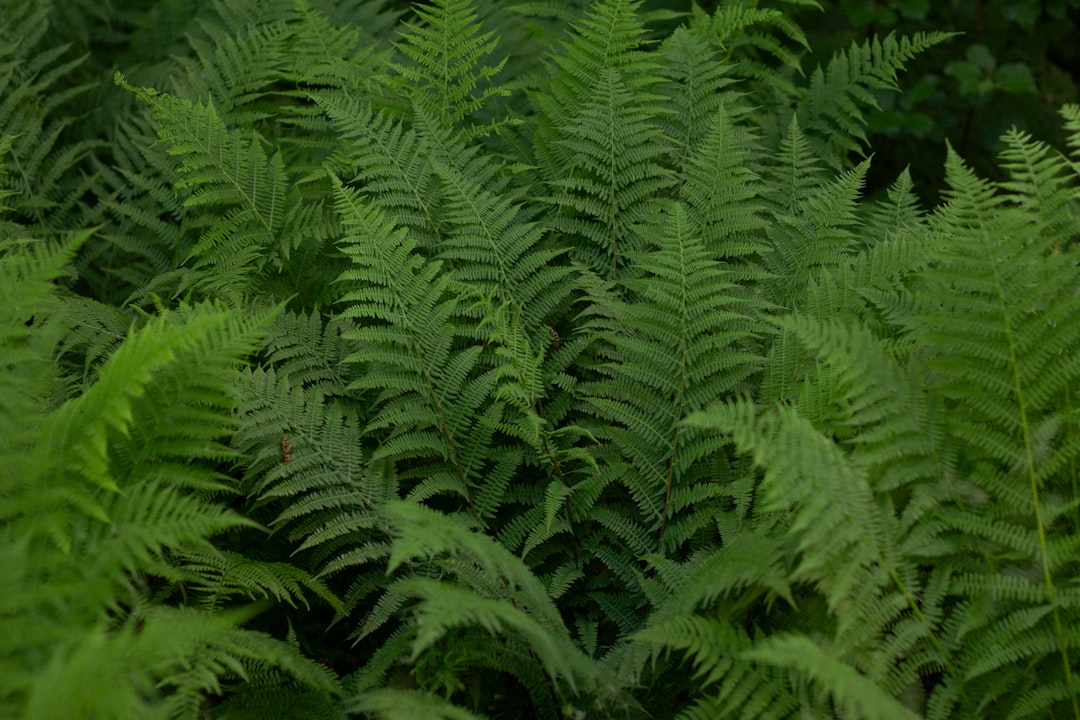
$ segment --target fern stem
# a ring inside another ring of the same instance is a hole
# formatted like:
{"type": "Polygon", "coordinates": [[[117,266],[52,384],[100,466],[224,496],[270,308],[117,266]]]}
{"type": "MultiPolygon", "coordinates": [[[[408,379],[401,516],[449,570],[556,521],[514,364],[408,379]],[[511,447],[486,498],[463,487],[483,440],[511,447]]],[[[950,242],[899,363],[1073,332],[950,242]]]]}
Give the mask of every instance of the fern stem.
{"type": "MultiPolygon", "coordinates": [[[[573,512],[568,500],[565,505],[565,511],[569,528],[570,540],[575,566],[580,569],[581,565],[573,512]]],[[[542,431],[542,439],[544,451],[561,483],[565,487],[569,487],[561,467],[549,444],[547,433],[542,431]]],[[[536,400],[538,417],[543,418],[542,401],[536,400]]]]}
{"type": "Polygon", "coordinates": [[[672,445],[672,456],[668,465],[668,474],[660,526],[657,538],[658,553],[661,549],[663,540],[669,518],[669,510],[671,493],[674,479],[674,472],[675,456],[678,448],[679,434],[679,428],[676,427],[672,445]]]}
{"type": "MultiPolygon", "coordinates": [[[[1072,490],[1072,498],[1080,497],[1080,488],[1078,488],[1078,470],[1075,455],[1069,459],[1069,474],[1072,490]]],[[[1065,394],[1065,416],[1068,417],[1074,416],[1072,383],[1066,383],[1065,394]]],[[[1080,508],[1078,508],[1074,514],[1074,532],[1080,529],[1080,508]]],[[[1070,441],[1075,437],[1075,425],[1071,424],[1069,426],[1070,441]]]]}
{"type": "Polygon", "coordinates": [[[1065,681],[1075,720],[1080,720],[1080,706],[1074,685],[1068,648],[1056,598],[1056,591],[1050,567],[1046,533],[1040,505],[1041,500],[1038,480],[1035,470],[1035,462],[1030,424],[1027,414],[1026,400],[1019,366],[1014,334],[1002,290],[1002,283],[997,263],[990,263],[993,271],[997,298],[1008,344],[1009,358],[1022,428],[1028,477],[1030,485],[1040,550],[1044,581],[1050,603],[1062,661],[1065,681]]]}
{"type": "MultiPolygon", "coordinates": [[[[660,526],[657,539],[657,551],[660,552],[669,517],[670,500],[674,481],[676,459],[679,445],[681,427],[678,423],[679,418],[682,418],[685,401],[685,389],[686,349],[684,343],[680,350],[682,371],[680,380],[678,408],[675,415],[676,422],[671,447],[671,456],[668,463],[668,472],[660,526]]],[[[683,317],[683,326],[685,329],[685,317],[683,317]]]]}

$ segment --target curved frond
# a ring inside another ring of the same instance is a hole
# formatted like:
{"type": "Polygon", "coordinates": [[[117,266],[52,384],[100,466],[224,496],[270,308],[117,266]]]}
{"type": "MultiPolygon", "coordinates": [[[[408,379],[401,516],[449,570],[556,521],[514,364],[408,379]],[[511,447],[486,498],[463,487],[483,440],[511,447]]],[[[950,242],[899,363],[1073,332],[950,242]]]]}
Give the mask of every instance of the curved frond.
{"type": "Polygon", "coordinates": [[[900,37],[891,34],[882,39],[874,38],[861,45],[855,43],[845,52],[837,53],[823,70],[820,66],[811,74],[809,87],[799,105],[798,113],[800,124],[805,129],[825,161],[835,170],[847,167],[847,158],[850,153],[860,154],[867,140],[863,127],[864,112],[878,108],[872,90],[896,90],[896,75],[908,61],[924,51],[953,37],[952,33],[932,32],[900,37]]]}

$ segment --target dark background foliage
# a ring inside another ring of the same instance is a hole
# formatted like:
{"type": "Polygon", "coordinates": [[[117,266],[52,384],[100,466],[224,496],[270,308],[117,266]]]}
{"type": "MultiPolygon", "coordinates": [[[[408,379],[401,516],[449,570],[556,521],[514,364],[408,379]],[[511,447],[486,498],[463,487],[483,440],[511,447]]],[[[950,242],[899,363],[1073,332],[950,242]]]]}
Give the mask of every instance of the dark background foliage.
{"type": "Polygon", "coordinates": [[[901,34],[936,30],[963,33],[951,42],[932,49],[909,64],[900,94],[880,93],[881,110],[866,118],[875,158],[869,178],[871,188],[882,189],[908,164],[924,202],[935,205],[940,195],[947,141],[983,176],[1000,177],[994,160],[1001,148],[1000,138],[1012,125],[1061,149],[1065,143],[1056,110],[1063,104],[1077,102],[1080,71],[1080,0],[823,0],[823,11],[808,9],[797,15],[807,33],[816,61],[822,61],[854,41],[894,32],[901,34]]]}

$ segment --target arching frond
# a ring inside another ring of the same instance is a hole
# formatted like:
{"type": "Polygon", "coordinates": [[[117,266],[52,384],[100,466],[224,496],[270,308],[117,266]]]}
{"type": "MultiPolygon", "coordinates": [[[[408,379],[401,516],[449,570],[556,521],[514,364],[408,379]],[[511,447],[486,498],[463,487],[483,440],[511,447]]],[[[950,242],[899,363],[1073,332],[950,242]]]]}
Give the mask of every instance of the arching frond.
{"type": "Polygon", "coordinates": [[[148,89],[133,88],[118,74],[117,83],[133,92],[151,107],[159,126],[159,137],[171,146],[170,154],[183,156],[181,188],[190,187],[192,192],[185,202],[186,206],[220,208],[223,216],[203,231],[189,255],[203,268],[213,268],[212,276],[206,282],[232,296],[253,291],[253,278],[274,255],[285,259],[293,241],[286,229],[289,216],[287,175],[280,154],[269,155],[259,137],[239,130],[230,130],[212,103],[193,102],[148,89]]]}
{"type": "Polygon", "coordinates": [[[395,223],[413,231],[421,248],[438,247],[440,233],[435,211],[435,177],[430,161],[432,151],[423,138],[384,111],[377,111],[368,104],[339,96],[315,94],[315,99],[335,124],[341,138],[340,149],[329,162],[329,168],[351,182],[360,184],[392,218],[395,223]]]}
{"type": "Polygon", "coordinates": [[[835,169],[844,169],[849,153],[861,153],[867,140],[863,127],[863,113],[878,106],[871,90],[896,89],[896,75],[905,63],[924,51],[953,37],[952,33],[932,32],[897,38],[893,33],[882,39],[874,38],[861,45],[855,43],[845,52],[837,53],[824,69],[818,67],[810,77],[810,85],[799,105],[798,118],[824,160],[835,169]]]}

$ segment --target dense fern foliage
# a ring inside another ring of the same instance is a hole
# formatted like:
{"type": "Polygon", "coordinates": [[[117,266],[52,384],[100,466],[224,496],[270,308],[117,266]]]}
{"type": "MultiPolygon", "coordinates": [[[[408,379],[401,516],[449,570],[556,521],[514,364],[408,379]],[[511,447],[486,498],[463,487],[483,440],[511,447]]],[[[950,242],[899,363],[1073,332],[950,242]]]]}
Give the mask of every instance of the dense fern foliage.
{"type": "Polygon", "coordinates": [[[980,180],[954,152],[946,162],[947,202],[926,213],[905,172],[882,197],[861,197],[870,158],[862,119],[911,58],[949,35],[891,36],[853,47],[819,69],[801,67],[806,39],[780,2],[728,0],[711,13],[648,13],[634,0],[508,4],[487,0],[432,0],[404,14],[373,0],[231,0],[136,2],[110,14],[83,0],[0,3],[0,292],[0,716],[35,718],[683,718],[1080,718],[1080,275],[1080,107],[1061,109],[1069,147],[1055,150],[1015,130],[1002,138],[1004,182],[980,180]]]}

